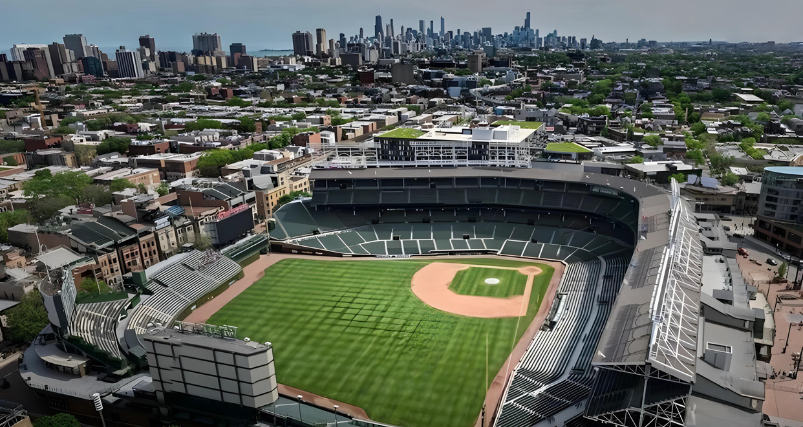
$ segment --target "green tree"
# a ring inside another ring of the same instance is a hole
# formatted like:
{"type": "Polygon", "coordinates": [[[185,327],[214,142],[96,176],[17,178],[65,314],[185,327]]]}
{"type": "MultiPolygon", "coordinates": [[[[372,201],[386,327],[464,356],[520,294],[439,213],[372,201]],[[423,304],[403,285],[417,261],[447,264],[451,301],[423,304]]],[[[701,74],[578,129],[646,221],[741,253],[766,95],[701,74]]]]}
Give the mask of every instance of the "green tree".
{"type": "Polygon", "coordinates": [[[197,130],[212,129],[222,129],[223,125],[220,121],[207,119],[198,119],[194,121],[188,122],[185,126],[185,131],[189,132],[197,130]]]}
{"type": "Polygon", "coordinates": [[[786,110],[789,110],[794,111],[794,106],[796,105],[792,102],[786,99],[781,99],[776,104],[782,112],[786,110]]]}
{"type": "Polygon", "coordinates": [[[38,290],[34,289],[23,296],[19,304],[10,309],[7,314],[8,329],[11,340],[17,343],[30,343],[49,323],[47,315],[42,298],[38,290]]]}
{"type": "Polygon", "coordinates": [[[246,101],[239,97],[235,96],[226,101],[226,105],[229,106],[247,107],[252,105],[250,102],[246,101]]]}
{"type": "Polygon", "coordinates": [[[103,206],[109,204],[112,200],[112,196],[111,192],[101,185],[92,184],[88,186],[84,189],[81,197],[81,201],[94,204],[96,206],[103,206]]]}
{"type": "Polygon", "coordinates": [[[14,153],[25,152],[25,146],[24,141],[10,140],[0,140],[0,154],[14,153]]]}
{"type": "Polygon", "coordinates": [[[679,183],[680,183],[686,182],[686,175],[682,173],[677,173],[669,176],[670,180],[673,179],[674,179],[679,183]]]}
{"type": "Polygon", "coordinates": [[[702,134],[706,132],[706,126],[701,122],[697,121],[690,126],[690,129],[695,136],[697,136],[702,134]]]}
{"type": "Polygon", "coordinates": [[[190,92],[193,90],[194,86],[191,82],[185,82],[187,81],[180,83],[174,88],[174,89],[179,92],[186,93],[186,92],[190,92]]]}
{"type": "Polygon", "coordinates": [[[120,154],[126,154],[130,145],[130,139],[121,137],[110,137],[100,143],[97,147],[96,151],[98,155],[116,152],[120,154]]]}
{"type": "Polygon", "coordinates": [[[190,77],[190,80],[198,82],[203,81],[204,81],[208,78],[205,75],[201,74],[197,74],[190,77]]]}
{"type": "Polygon", "coordinates": [[[241,132],[254,132],[256,131],[256,127],[255,122],[252,118],[243,117],[238,120],[240,121],[239,130],[241,132]]]}
{"type": "Polygon", "coordinates": [[[299,121],[303,120],[307,117],[305,113],[302,110],[291,115],[291,118],[294,120],[299,121]]]}
{"type": "Polygon", "coordinates": [[[760,112],[757,116],[756,120],[759,122],[767,123],[768,122],[772,119],[771,118],[768,113],[764,112],[760,112]]]}
{"type": "Polygon", "coordinates": [[[701,150],[699,149],[693,149],[686,152],[686,158],[694,161],[695,166],[706,163],[705,162],[705,158],[701,150]]]}
{"type": "Polygon", "coordinates": [[[654,134],[650,134],[643,137],[642,141],[652,147],[657,147],[657,146],[662,144],[663,142],[659,135],[654,134]]]}
{"type": "Polygon", "coordinates": [[[110,184],[110,192],[116,192],[121,191],[127,188],[133,188],[136,186],[129,181],[123,178],[114,178],[110,184]]]}
{"type": "Polygon", "coordinates": [[[170,192],[170,188],[167,182],[166,181],[162,181],[158,187],[157,186],[156,191],[160,197],[162,197],[166,195],[170,192]]]}
{"type": "Polygon", "coordinates": [[[148,190],[146,186],[142,183],[141,183],[136,186],[136,187],[138,190],[139,194],[147,194],[148,192],[148,190]]]}
{"type": "Polygon", "coordinates": [[[38,419],[33,423],[34,427],[81,427],[81,423],[72,415],[63,413],[60,413],[55,415],[49,416],[45,416],[38,419]]]}
{"type": "Polygon", "coordinates": [[[221,168],[236,161],[231,150],[212,149],[204,152],[198,160],[197,166],[200,173],[203,177],[217,177],[221,175],[221,168]]]}
{"type": "Polygon", "coordinates": [[[17,209],[18,210],[0,212],[0,242],[5,243],[9,243],[8,232],[8,228],[12,227],[16,225],[26,223],[28,219],[28,211],[17,209]]]}
{"type": "Polygon", "coordinates": [[[208,249],[212,247],[212,243],[211,239],[208,235],[200,233],[196,233],[193,245],[194,248],[201,251],[208,249]]]}
{"type": "Polygon", "coordinates": [[[290,202],[294,200],[299,197],[311,197],[311,194],[303,191],[293,191],[280,197],[277,202],[277,207],[281,206],[290,202]]]}
{"type": "Polygon", "coordinates": [[[786,275],[788,266],[787,268],[787,262],[782,262],[779,266],[777,272],[777,277],[780,278],[784,278],[786,275]]]}
{"type": "Polygon", "coordinates": [[[67,135],[76,134],[75,129],[71,128],[68,126],[61,125],[51,132],[54,134],[59,135],[67,135]]]}
{"type": "Polygon", "coordinates": [[[644,163],[644,158],[641,156],[634,156],[627,161],[627,163],[632,164],[644,163]]]}
{"type": "Polygon", "coordinates": [[[726,186],[731,186],[735,184],[739,181],[739,176],[731,172],[727,172],[727,173],[723,175],[721,179],[721,183],[726,186]]]}
{"type": "Polygon", "coordinates": [[[709,155],[709,160],[712,170],[716,172],[722,173],[726,172],[728,168],[732,165],[733,161],[733,157],[729,156],[725,156],[717,154],[709,155]]]}
{"type": "Polygon", "coordinates": [[[52,175],[49,169],[40,169],[35,172],[34,177],[23,184],[23,192],[28,200],[26,204],[32,219],[39,224],[50,218],[59,210],[69,205],[78,203],[86,187],[91,184],[92,179],[82,171],[67,171],[52,175]]]}

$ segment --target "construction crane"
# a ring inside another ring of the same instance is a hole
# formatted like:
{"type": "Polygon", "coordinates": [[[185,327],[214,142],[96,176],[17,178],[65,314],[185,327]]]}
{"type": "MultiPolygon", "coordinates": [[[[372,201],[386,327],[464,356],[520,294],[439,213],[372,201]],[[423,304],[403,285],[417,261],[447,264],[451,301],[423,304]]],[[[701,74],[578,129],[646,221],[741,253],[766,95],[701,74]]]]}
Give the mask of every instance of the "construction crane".
{"type": "Polygon", "coordinates": [[[41,129],[44,130],[45,128],[45,119],[42,105],[40,99],[39,86],[35,84],[30,85],[22,86],[22,89],[33,89],[34,93],[36,108],[40,115],[40,121],[41,129]]]}

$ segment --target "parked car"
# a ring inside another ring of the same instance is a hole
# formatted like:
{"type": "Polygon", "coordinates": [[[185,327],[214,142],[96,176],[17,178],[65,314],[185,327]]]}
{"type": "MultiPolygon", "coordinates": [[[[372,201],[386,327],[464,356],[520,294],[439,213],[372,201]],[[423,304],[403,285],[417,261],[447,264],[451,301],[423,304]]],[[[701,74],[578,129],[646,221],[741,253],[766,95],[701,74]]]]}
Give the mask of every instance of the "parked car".
{"type": "Polygon", "coordinates": [[[778,262],[775,260],[771,258],[769,258],[765,261],[770,265],[774,266],[778,265],[778,262]]]}
{"type": "Polygon", "coordinates": [[[726,231],[731,231],[731,228],[728,226],[723,226],[723,229],[726,231]]]}
{"type": "Polygon", "coordinates": [[[733,233],[732,235],[733,237],[742,238],[744,237],[744,235],[740,233],[733,233]]]}
{"type": "Polygon", "coordinates": [[[732,218],[725,216],[720,216],[720,219],[723,221],[732,221],[732,218]]]}

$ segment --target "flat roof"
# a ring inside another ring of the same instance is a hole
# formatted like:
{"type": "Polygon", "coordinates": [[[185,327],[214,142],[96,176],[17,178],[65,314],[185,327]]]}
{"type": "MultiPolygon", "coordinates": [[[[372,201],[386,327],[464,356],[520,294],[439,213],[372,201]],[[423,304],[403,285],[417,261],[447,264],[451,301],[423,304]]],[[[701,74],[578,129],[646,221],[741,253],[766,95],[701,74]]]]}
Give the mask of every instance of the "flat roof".
{"type": "Polygon", "coordinates": [[[803,167],[783,166],[777,166],[773,167],[769,167],[765,168],[765,171],[771,171],[769,172],[791,175],[803,176],[803,167]]]}
{"type": "Polygon", "coordinates": [[[51,269],[55,269],[82,259],[83,257],[64,247],[60,247],[41,254],[34,258],[35,259],[42,262],[51,269]]]}
{"type": "Polygon", "coordinates": [[[560,143],[548,143],[545,151],[554,152],[560,152],[583,153],[591,153],[592,151],[576,143],[570,142],[564,142],[560,143]]]}
{"type": "Polygon", "coordinates": [[[410,139],[414,139],[422,136],[426,134],[426,132],[420,130],[409,128],[397,128],[388,132],[377,136],[380,137],[391,138],[410,139]]]}
{"type": "Polygon", "coordinates": [[[526,121],[504,120],[498,120],[492,123],[494,125],[509,125],[518,126],[524,129],[532,129],[536,130],[540,128],[544,125],[542,122],[526,121]]]}
{"type": "Polygon", "coordinates": [[[253,341],[246,341],[238,339],[219,338],[188,332],[181,332],[177,330],[165,328],[160,330],[151,330],[141,336],[142,339],[148,341],[169,343],[173,345],[179,345],[184,344],[244,355],[249,355],[266,351],[271,348],[271,343],[264,344],[253,341]]]}

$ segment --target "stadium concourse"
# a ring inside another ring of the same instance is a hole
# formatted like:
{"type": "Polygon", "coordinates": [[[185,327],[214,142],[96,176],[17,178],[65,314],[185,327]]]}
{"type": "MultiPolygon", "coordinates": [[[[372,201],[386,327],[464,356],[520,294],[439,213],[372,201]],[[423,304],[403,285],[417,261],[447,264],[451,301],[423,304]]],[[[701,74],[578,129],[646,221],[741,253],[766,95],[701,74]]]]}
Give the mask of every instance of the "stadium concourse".
{"type": "Polygon", "coordinates": [[[441,255],[496,255],[557,261],[566,266],[548,312],[534,337],[527,337],[526,351],[494,381],[504,389],[500,400],[489,394],[482,414],[478,411],[477,426],[526,427],[538,425],[652,425],[656,426],[697,425],[694,419],[709,419],[724,410],[731,410],[750,421],[760,418],[760,404],[723,403],[716,391],[695,386],[702,250],[693,211],[674,183],[671,192],[624,178],[588,173],[533,169],[460,168],[456,169],[392,169],[314,170],[311,176],[313,197],[285,205],[275,213],[271,227],[272,251],[292,254],[349,257],[407,257],[441,255]]]}

